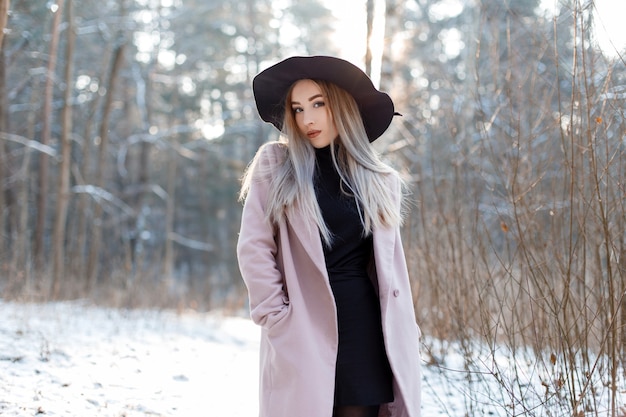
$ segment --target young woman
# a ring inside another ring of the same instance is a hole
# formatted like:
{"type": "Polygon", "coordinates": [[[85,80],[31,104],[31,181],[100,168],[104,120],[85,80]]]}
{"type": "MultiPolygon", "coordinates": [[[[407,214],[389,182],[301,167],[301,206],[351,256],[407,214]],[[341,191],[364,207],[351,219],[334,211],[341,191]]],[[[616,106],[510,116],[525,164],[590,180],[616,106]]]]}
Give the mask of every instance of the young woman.
{"type": "Polygon", "coordinates": [[[240,198],[245,201],[237,250],[241,272],[248,289],[252,319],[262,327],[260,362],[260,417],[418,417],[420,413],[420,382],[419,329],[416,323],[411,289],[400,234],[402,195],[399,175],[382,162],[369,144],[387,129],[395,113],[393,104],[388,95],[377,90],[361,69],[334,56],[290,57],[259,73],[252,83],[259,116],[282,132],[280,140],[262,145],[244,175],[240,198]]]}

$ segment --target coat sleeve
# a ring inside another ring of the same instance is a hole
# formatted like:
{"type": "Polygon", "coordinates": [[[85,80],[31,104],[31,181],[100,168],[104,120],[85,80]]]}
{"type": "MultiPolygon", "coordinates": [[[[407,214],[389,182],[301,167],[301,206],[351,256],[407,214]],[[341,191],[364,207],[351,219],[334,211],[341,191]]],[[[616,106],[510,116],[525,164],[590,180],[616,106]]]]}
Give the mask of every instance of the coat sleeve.
{"type": "Polygon", "coordinates": [[[272,165],[276,165],[276,147],[264,146],[260,150],[253,168],[251,185],[244,204],[237,248],[238,261],[240,270],[248,291],[251,317],[256,324],[269,328],[279,321],[288,311],[289,303],[284,286],[283,275],[277,263],[277,254],[278,250],[274,226],[267,220],[266,211],[270,177],[266,174],[272,171],[272,165]]]}

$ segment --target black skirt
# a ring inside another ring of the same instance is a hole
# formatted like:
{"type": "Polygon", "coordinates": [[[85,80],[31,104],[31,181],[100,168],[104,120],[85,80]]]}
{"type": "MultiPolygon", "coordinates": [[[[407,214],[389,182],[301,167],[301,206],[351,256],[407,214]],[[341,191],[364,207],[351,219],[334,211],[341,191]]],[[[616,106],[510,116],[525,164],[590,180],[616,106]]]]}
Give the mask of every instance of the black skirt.
{"type": "Polygon", "coordinates": [[[335,274],[331,279],[331,285],[335,298],[338,317],[339,341],[335,381],[335,405],[375,405],[393,401],[392,374],[385,350],[381,321],[379,301],[372,284],[367,276],[339,276],[335,274]]]}

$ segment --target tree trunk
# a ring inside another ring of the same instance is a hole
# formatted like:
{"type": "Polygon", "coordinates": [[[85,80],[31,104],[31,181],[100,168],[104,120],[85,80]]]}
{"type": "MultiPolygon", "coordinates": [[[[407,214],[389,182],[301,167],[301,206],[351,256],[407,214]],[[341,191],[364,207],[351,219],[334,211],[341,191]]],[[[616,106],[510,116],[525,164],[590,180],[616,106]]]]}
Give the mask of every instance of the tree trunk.
{"type": "MultiPolygon", "coordinates": [[[[121,44],[115,49],[110,73],[107,85],[107,91],[99,133],[100,139],[95,185],[100,188],[104,188],[105,180],[106,161],[108,142],[109,121],[113,103],[113,99],[116,82],[123,62],[123,57],[125,45],[121,44]]],[[[103,209],[101,204],[96,204],[94,211],[94,219],[92,231],[92,243],[90,249],[87,270],[88,283],[90,290],[94,286],[96,281],[98,272],[99,254],[101,242],[103,209]]]]}
{"type": "Polygon", "coordinates": [[[10,0],[0,0],[0,49],[3,45],[3,39],[4,29],[5,29],[8,18],[8,13],[10,6],[10,0]]]}
{"type": "MultiPolygon", "coordinates": [[[[6,204],[4,184],[6,183],[5,179],[8,175],[7,168],[7,152],[5,152],[6,142],[2,141],[0,144],[0,254],[6,253],[5,249],[6,245],[3,237],[6,229],[8,217],[8,205],[6,204]]],[[[4,26],[0,21],[0,132],[4,132],[8,131],[7,122],[7,100],[6,77],[6,62],[4,50],[2,46],[2,29],[4,26]]],[[[3,0],[0,0],[0,20],[2,12],[2,4],[3,0]]],[[[0,257],[0,262],[6,261],[0,257]]]]}
{"type": "MultiPolygon", "coordinates": [[[[139,145],[137,176],[138,192],[134,193],[131,201],[133,209],[136,214],[135,223],[133,227],[133,242],[131,246],[131,265],[132,273],[128,280],[142,279],[146,252],[142,235],[145,230],[147,210],[146,204],[150,177],[150,156],[153,146],[150,141],[142,140],[139,145]]],[[[158,48],[154,48],[144,71],[138,69],[136,80],[138,86],[137,99],[137,108],[140,114],[144,132],[148,132],[152,124],[152,96],[153,86],[151,74],[157,71],[158,53],[158,48]]],[[[161,7],[159,6],[157,15],[161,16],[161,7]]]]}
{"type": "Polygon", "coordinates": [[[73,62],[75,39],[72,4],[72,0],[67,0],[67,36],[66,57],[64,101],[61,120],[62,126],[60,141],[61,157],[58,177],[56,215],[54,224],[53,245],[53,276],[52,297],[58,298],[65,265],[65,235],[67,216],[67,209],[70,196],[69,184],[70,172],[70,154],[71,146],[70,135],[72,131],[72,107],[71,103],[73,62]]]}
{"type": "Polygon", "coordinates": [[[392,90],[395,73],[395,67],[394,63],[401,61],[401,58],[395,58],[393,51],[394,36],[403,30],[402,26],[403,22],[401,18],[403,4],[397,0],[386,0],[385,5],[385,16],[384,41],[381,62],[381,67],[380,86],[381,90],[388,93],[393,97],[397,97],[392,90]]]}
{"type": "MultiPolygon", "coordinates": [[[[72,267],[72,272],[78,276],[88,277],[86,269],[88,254],[88,223],[91,204],[91,197],[85,193],[79,193],[76,198],[78,199],[76,211],[76,218],[73,225],[75,240],[70,256],[72,267]]],[[[76,164],[72,169],[73,175],[77,184],[82,185],[93,184],[93,177],[92,154],[94,141],[92,136],[93,132],[94,122],[101,101],[101,96],[99,93],[92,101],[89,107],[87,118],[84,123],[83,140],[80,164],[76,164]]],[[[110,43],[103,52],[104,59],[101,63],[101,72],[98,77],[99,81],[107,78],[107,70],[110,62],[105,61],[112,58],[112,46],[110,43]]],[[[89,282],[87,278],[82,285],[88,290],[89,282]]],[[[104,89],[104,84],[99,87],[104,89]]]]}
{"type": "MultiPolygon", "coordinates": [[[[59,28],[63,11],[63,6],[64,0],[59,0],[57,9],[54,15],[51,32],[51,38],[49,52],[49,58],[46,76],[43,107],[41,141],[42,145],[48,145],[50,138],[52,110],[54,72],[56,66],[59,35],[59,28]]],[[[41,269],[44,264],[44,242],[46,211],[46,206],[48,191],[48,180],[49,162],[47,153],[40,153],[39,190],[37,201],[37,219],[35,233],[34,252],[36,268],[41,269]]]]}
{"type": "Polygon", "coordinates": [[[174,255],[173,242],[171,237],[174,232],[175,193],[176,187],[177,157],[179,156],[174,152],[172,152],[168,162],[167,189],[167,195],[165,219],[165,230],[166,234],[164,255],[163,264],[163,277],[166,283],[173,278],[173,271],[174,255]]]}
{"type": "MultiPolygon", "coordinates": [[[[24,146],[24,154],[20,168],[17,176],[18,180],[16,184],[16,204],[19,209],[16,216],[16,231],[15,244],[13,248],[12,269],[15,273],[17,277],[23,281],[23,285],[27,287],[32,284],[31,280],[32,274],[32,264],[31,253],[29,244],[30,238],[28,223],[28,214],[30,209],[29,188],[32,179],[29,170],[31,166],[32,150],[30,146],[24,146]]],[[[34,109],[28,112],[26,123],[26,138],[33,138],[35,134],[36,120],[37,117],[36,104],[39,98],[39,89],[33,86],[30,99],[30,108],[34,109]]]]}
{"type": "Polygon", "coordinates": [[[366,9],[367,30],[366,39],[365,71],[367,75],[371,77],[372,65],[372,48],[371,48],[373,32],[373,26],[375,7],[375,0],[367,0],[366,9]]]}

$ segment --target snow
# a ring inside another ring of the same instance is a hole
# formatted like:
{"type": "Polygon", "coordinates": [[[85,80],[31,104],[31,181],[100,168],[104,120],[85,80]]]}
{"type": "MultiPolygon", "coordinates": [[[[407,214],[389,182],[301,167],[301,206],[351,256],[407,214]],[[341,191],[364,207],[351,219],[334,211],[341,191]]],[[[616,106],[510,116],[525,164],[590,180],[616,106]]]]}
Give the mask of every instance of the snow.
{"type": "Polygon", "coordinates": [[[258,329],[247,319],[222,317],[215,314],[177,313],[165,311],[129,311],[91,307],[80,303],[22,304],[0,302],[0,415],[15,416],[127,416],[254,416],[256,412],[258,361],[258,329]]]}
{"type": "MultiPolygon", "coordinates": [[[[257,413],[259,328],[247,318],[227,316],[216,312],[208,313],[147,310],[129,310],[95,307],[85,302],[29,303],[14,303],[0,300],[0,416],[113,416],[117,417],[152,416],[204,416],[255,417],[257,413]]],[[[447,354],[446,361],[438,366],[423,366],[422,415],[430,417],[463,416],[471,409],[474,415],[504,416],[512,412],[495,379],[481,378],[468,383],[471,377],[464,369],[462,355],[447,354]]],[[[424,353],[424,360],[438,362],[424,353]]]]}

